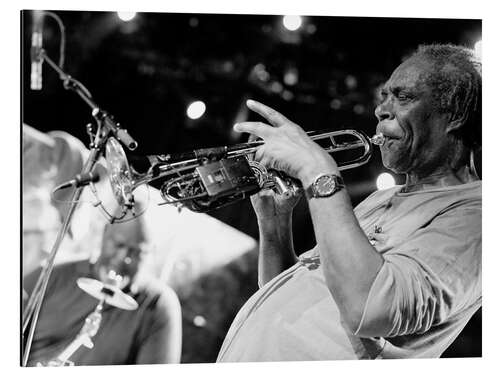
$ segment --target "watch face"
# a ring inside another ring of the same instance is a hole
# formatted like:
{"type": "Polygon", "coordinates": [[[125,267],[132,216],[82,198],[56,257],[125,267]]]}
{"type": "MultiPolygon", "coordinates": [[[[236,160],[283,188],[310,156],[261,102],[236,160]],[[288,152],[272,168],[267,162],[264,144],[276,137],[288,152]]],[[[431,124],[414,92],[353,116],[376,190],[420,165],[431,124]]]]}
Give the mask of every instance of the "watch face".
{"type": "Polygon", "coordinates": [[[316,180],[316,184],[315,184],[317,194],[321,196],[328,195],[334,193],[337,187],[337,184],[334,178],[331,176],[325,175],[327,176],[322,176],[316,180]]]}

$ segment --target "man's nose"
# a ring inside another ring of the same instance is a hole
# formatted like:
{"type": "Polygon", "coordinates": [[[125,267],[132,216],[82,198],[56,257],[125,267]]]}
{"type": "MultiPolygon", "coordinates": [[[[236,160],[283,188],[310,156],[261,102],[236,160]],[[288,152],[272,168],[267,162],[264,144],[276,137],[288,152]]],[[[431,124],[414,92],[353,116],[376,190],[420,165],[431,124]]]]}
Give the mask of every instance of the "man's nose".
{"type": "Polygon", "coordinates": [[[390,105],[391,104],[386,101],[385,101],[381,103],[375,108],[375,115],[380,123],[382,121],[385,120],[390,120],[394,118],[394,115],[390,105]]]}

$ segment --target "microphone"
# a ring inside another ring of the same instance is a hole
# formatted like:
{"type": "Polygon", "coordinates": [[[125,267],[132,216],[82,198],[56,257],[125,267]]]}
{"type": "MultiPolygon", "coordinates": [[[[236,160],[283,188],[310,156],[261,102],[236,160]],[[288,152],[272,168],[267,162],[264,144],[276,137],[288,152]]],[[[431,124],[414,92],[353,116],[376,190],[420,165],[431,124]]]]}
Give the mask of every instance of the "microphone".
{"type": "Polygon", "coordinates": [[[135,150],[136,149],[138,145],[136,141],[129,135],[126,129],[118,128],[118,129],[115,134],[118,139],[125,144],[127,148],[131,150],[135,150]]]}
{"type": "Polygon", "coordinates": [[[40,52],[43,46],[43,33],[42,35],[43,23],[42,15],[41,11],[35,11],[33,15],[33,29],[31,41],[31,72],[30,79],[31,77],[30,86],[31,90],[42,90],[42,68],[43,58],[40,57],[40,52]]]}
{"type": "Polygon", "coordinates": [[[94,172],[87,172],[89,173],[80,174],[76,175],[75,178],[63,183],[55,188],[54,191],[55,191],[71,187],[79,187],[89,185],[90,183],[94,183],[100,180],[100,176],[98,173],[94,172]]]}

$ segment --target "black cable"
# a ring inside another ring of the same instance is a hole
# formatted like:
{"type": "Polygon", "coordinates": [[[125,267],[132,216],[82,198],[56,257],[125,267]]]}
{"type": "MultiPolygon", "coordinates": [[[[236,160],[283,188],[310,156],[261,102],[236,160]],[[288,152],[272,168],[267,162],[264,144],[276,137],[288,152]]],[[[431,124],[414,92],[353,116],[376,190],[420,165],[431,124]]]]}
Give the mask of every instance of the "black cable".
{"type": "MultiPolygon", "coordinates": [[[[62,70],[64,70],[66,42],[66,36],[65,27],[61,19],[58,15],[53,12],[49,11],[42,11],[42,14],[50,17],[54,19],[59,26],[60,34],[59,58],[58,67],[62,70]]],[[[90,91],[79,81],[72,77],[68,76],[68,79],[65,85],[69,85],[72,84],[79,87],[89,98],[92,98],[90,91]]]]}
{"type": "Polygon", "coordinates": [[[65,51],[66,39],[65,28],[63,23],[60,17],[56,14],[52,12],[48,11],[42,11],[42,14],[46,15],[54,19],[57,23],[59,27],[60,31],[60,36],[59,57],[59,61],[58,66],[62,69],[64,68],[65,56],[65,51]]]}

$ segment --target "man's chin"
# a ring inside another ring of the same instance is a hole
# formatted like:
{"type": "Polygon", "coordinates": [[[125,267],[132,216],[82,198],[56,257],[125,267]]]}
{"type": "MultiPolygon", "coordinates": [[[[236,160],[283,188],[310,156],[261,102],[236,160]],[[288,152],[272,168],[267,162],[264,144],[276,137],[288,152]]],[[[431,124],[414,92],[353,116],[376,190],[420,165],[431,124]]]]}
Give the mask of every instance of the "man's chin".
{"type": "Polygon", "coordinates": [[[382,157],[382,162],[385,168],[389,170],[395,174],[404,174],[407,172],[408,168],[406,164],[403,164],[399,159],[398,161],[390,159],[384,159],[384,157],[382,157]]]}

